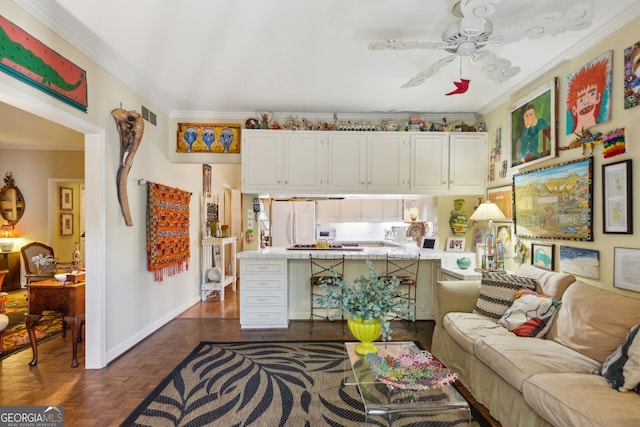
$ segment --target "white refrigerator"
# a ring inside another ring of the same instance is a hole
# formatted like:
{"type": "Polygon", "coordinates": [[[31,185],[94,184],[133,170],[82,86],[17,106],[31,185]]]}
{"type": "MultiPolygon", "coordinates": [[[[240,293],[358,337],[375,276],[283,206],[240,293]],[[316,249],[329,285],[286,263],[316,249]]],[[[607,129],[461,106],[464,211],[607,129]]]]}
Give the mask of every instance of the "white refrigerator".
{"type": "Polygon", "coordinates": [[[297,244],[315,244],[315,202],[311,201],[280,201],[274,200],[271,205],[271,245],[274,247],[291,247],[297,244]]]}

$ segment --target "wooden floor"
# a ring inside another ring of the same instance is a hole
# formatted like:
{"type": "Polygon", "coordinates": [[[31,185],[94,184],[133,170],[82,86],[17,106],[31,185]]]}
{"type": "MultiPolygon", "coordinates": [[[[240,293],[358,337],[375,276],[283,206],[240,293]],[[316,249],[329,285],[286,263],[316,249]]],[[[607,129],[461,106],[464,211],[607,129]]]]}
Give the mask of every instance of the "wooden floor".
{"type": "MultiPolygon", "coordinates": [[[[86,370],[82,368],[84,360],[84,346],[79,344],[79,360],[82,367],[70,368],[71,354],[70,334],[65,339],[60,336],[39,345],[39,360],[37,366],[31,368],[28,364],[32,357],[31,349],[10,356],[0,361],[0,406],[17,405],[31,405],[64,406],[65,427],[118,426],[155,387],[164,378],[202,341],[253,341],[323,339],[352,340],[349,332],[343,333],[341,322],[315,321],[312,326],[309,321],[291,321],[289,329],[241,330],[239,323],[239,292],[226,291],[224,303],[220,302],[218,297],[196,304],[101,370],[86,370]]],[[[393,322],[393,340],[416,340],[428,347],[432,341],[433,321],[418,321],[415,325],[404,322],[393,322]]]]}

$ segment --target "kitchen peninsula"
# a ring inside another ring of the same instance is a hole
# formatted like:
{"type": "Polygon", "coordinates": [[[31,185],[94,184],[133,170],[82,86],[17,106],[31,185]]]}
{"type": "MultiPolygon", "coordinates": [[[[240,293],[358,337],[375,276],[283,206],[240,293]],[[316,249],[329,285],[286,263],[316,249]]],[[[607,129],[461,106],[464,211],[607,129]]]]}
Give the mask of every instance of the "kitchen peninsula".
{"type": "Polygon", "coordinates": [[[417,298],[418,304],[417,319],[433,319],[434,283],[440,279],[441,269],[447,274],[463,279],[472,279],[478,276],[472,269],[462,270],[455,268],[457,258],[464,256],[474,258],[471,253],[431,252],[420,251],[415,245],[390,245],[386,242],[375,245],[359,245],[355,251],[353,246],[323,250],[295,248],[295,250],[279,247],[269,247],[258,250],[239,252],[241,289],[240,301],[240,322],[242,328],[287,328],[289,320],[310,318],[310,255],[320,258],[333,259],[345,258],[344,277],[350,283],[359,276],[368,274],[365,260],[371,260],[375,271],[382,275],[386,267],[387,255],[397,260],[415,260],[420,255],[420,264],[417,285],[417,298]]]}

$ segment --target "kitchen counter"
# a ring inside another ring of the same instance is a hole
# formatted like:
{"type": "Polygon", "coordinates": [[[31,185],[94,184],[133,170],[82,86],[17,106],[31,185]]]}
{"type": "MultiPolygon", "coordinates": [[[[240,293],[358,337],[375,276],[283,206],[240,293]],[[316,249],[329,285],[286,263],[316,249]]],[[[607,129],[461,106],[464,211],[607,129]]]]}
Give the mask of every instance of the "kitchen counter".
{"type": "MultiPolygon", "coordinates": [[[[280,247],[268,247],[264,249],[240,252],[237,256],[240,259],[308,259],[310,255],[317,257],[330,259],[333,258],[340,258],[344,255],[345,259],[370,259],[372,260],[377,259],[382,260],[386,259],[387,255],[408,259],[416,259],[420,250],[415,245],[407,246],[366,246],[362,245],[358,251],[348,250],[343,251],[334,249],[328,250],[290,250],[280,247]]],[[[424,252],[419,254],[421,259],[440,259],[447,254],[444,252],[424,252]]]]}
{"type": "Polygon", "coordinates": [[[451,267],[446,267],[442,266],[441,269],[441,273],[454,277],[460,280],[482,280],[482,274],[475,271],[473,267],[466,269],[462,269],[451,267]]]}

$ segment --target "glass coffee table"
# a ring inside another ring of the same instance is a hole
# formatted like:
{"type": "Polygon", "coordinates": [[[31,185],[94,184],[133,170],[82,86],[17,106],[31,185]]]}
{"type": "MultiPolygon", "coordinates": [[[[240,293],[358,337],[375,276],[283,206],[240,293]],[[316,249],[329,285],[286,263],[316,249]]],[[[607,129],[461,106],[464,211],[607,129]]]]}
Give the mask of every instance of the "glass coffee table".
{"type": "MultiPolygon", "coordinates": [[[[457,425],[464,425],[465,420],[469,425],[477,425],[472,418],[469,404],[451,384],[429,390],[407,390],[390,387],[377,380],[370,368],[369,363],[365,357],[356,353],[355,348],[358,342],[346,342],[345,346],[352,372],[345,381],[345,385],[357,385],[364,404],[366,421],[374,421],[370,417],[381,416],[393,424],[393,420],[402,420],[401,424],[405,424],[410,417],[415,422],[455,421],[462,423],[457,425]]],[[[375,342],[379,356],[391,356],[396,357],[404,353],[416,353],[421,350],[412,342],[375,342]]]]}

